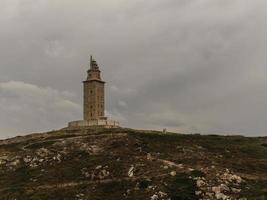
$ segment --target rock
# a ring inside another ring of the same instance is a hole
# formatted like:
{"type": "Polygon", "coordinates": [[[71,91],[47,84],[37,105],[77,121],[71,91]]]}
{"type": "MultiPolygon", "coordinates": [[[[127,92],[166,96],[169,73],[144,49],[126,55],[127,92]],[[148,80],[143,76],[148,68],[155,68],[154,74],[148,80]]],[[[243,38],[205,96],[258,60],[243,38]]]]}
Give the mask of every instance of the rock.
{"type": "Polygon", "coordinates": [[[128,172],[128,176],[131,177],[135,176],[134,175],[134,166],[131,166],[128,172]]]}
{"type": "Polygon", "coordinates": [[[90,174],[87,170],[87,168],[82,168],[81,171],[83,175],[87,178],[91,177],[91,179],[94,179],[94,175],[95,177],[94,172],[91,176],[90,174]]]}
{"type": "Polygon", "coordinates": [[[76,197],[83,197],[85,195],[82,193],[78,193],[80,194],[76,194],[76,197]]]}
{"type": "Polygon", "coordinates": [[[158,198],[159,200],[158,195],[154,194],[155,195],[151,196],[151,200],[158,200],[158,198]]]}
{"type": "Polygon", "coordinates": [[[90,146],[90,149],[93,154],[97,154],[101,152],[102,150],[99,146],[95,145],[91,145],[93,146],[90,146]]]}
{"type": "Polygon", "coordinates": [[[206,191],[205,196],[207,196],[211,198],[215,195],[213,194],[215,193],[207,192],[206,191]]]}
{"type": "Polygon", "coordinates": [[[159,192],[155,194],[152,196],[151,195],[151,200],[162,200],[167,198],[167,194],[163,192],[159,191],[159,192]]]}
{"type": "Polygon", "coordinates": [[[12,166],[17,166],[20,162],[20,160],[18,159],[13,160],[9,165],[12,166]]]}
{"type": "Polygon", "coordinates": [[[240,193],[241,191],[241,189],[231,188],[232,192],[236,193],[240,193]]]}
{"type": "Polygon", "coordinates": [[[98,170],[102,168],[102,165],[98,165],[95,169],[98,170]]]}
{"type": "Polygon", "coordinates": [[[153,186],[151,185],[147,187],[149,188],[147,189],[153,189],[153,186]]]}
{"type": "Polygon", "coordinates": [[[221,200],[219,199],[226,200],[230,198],[224,194],[219,192],[220,193],[216,193],[215,195],[216,199],[221,200]]]}
{"type": "Polygon", "coordinates": [[[27,157],[23,158],[23,160],[26,164],[27,163],[31,162],[32,158],[29,156],[25,156],[27,157]]]}
{"type": "Polygon", "coordinates": [[[46,157],[52,153],[47,149],[45,148],[41,148],[36,151],[37,156],[41,157],[43,157],[41,158],[46,157]]]}
{"type": "Polygon", "coordinates": [[[135,149],[138,150],[136,151],[142,152],[142,147],[139,147],[135,149]]]}
{"type": "Polygon", "coordinates": [[[160,160],[161,162],[169,167],[177,167],[181,168],[181,165],[183,168],[182,164],[177,165],[177,164],[171,161],[167,160],[160,160]]]}
{"type": "MultiPolygon", "coordinates": [[[[94,172],[91,174],[91,180],[95,180],[95,178],[96,176],[94,172]]],[[[88,178],[88,177],[90,177],[90,175],[87,171],[87,174],[84,175],[88,178]],[[87,175],[89,175],[87,176],[87,175]]]]}
{"type": "Polygon", "coordinates": [[[219,187],[212,187],[212,191],[215,193],[220,193],[221,192],[221,188],[219,187]]]}
{"type": "Polygon", "coordinates": [[[226,169],[226,172],[219,177],[227,184],[228,183],[241,184],[243,181],[241,177],[237,175],[230,173],[229,169],[226,169]]]}
{"type": "Polygon", "coordinates": [[[207,184],[202,180],[197,180],[197,182],[196,183],[198,188],[205,186],[207,184]]]}
{"type": "Polygon", "coordinates": [[[236,175],[232,175],[231,179],[239,184],[242,183],[242,178],[241,177],[236,175]]]}
{"type": "Polygon", "coordinates": [[[170,173],[171,176],[176,176],[176,171],[173,171],[171,172],[170,173]]]}
{"type": "Polygon", "coordinates": [[[55,158],[55,160],[58,160],[56,161],[61,162],[61,154],[57,154],[55,158]]]}
{"type": "Polygon", "coordinates": [[[1,160],[0,158],[0,165],[6,164],[6,161],[5,160],[1,160]]]}
{"type": "MultiPolygon", "coordinates": [[[[89,172],[85,172],[84,174],[86,178],[89,178],[90,177],[90,173],[89,172]]],[[[94,174],[93,173],[91,177],[94,178],[94,174]]]]}
{"type": "Polygon", "coordinates": [[[178,164],[177,167],[183,169],[184,168],[183,164],[178,164]]]}
{"type": "Polygon", "coordinates": [[[153,159],[150,153],[147,153],[147,160],[153,160],[153,159]]]}
{"type": "Polygon", "coordinates": [[[7,160],[8,158],[9,157],[5,155],[1,155],[3,156],[0,156],[0,160],[7,160]]]}
{"type": "Polygon", "coordinates": [[[99,179],[103,179],[107,177],[107,175],[108,177],[110,173],[108,172],[110,171],[108,171],[104,169],[105,170],[101,170],[99,174],[99,179]]]}
{"type": "Polygon", "coordinates": [[[158,193],[159,198],[160,197],[166,197],[167,195],[168,194],[160,191],[158,193]]]}
{"type": "Polygon", "coordinates": [[[220,187],[220,191],[225,191],[229,192],[230,190],[230,189],[227,185],[223,184],[222,184],[218,187],[220,187]]]}

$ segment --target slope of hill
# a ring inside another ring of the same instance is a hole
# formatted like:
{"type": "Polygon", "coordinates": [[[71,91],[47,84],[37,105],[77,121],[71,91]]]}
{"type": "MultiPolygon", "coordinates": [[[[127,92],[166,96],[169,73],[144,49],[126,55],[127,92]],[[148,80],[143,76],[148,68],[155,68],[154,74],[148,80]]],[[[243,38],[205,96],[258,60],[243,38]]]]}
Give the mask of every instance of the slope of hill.
{"type": "Polygon", "coordinates": [[[174,134],[170,133],[164,134],[154,131],[140,131],[129,129],[96,129],[82,129],[72,130],[64,129],[41,134],[34,134],[0,141],[0,199],[25,200],[36,199],[63,199],[114,200],[129,199],[136,200],[162,200],[229,199],[262,199],[267,198],[267,138],[248,138],[240,136],[190,135],[174,134]]]}

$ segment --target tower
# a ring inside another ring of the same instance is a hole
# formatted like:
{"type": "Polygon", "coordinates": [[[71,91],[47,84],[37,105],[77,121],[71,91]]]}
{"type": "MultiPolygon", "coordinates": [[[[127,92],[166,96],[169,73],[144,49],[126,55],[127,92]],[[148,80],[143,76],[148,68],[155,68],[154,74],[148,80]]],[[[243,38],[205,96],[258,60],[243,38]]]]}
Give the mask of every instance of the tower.
{"type": "Polygon", "coordinates": [[[99,127],[110,128],[119,127],[119,123],[118,121],[110,120],[105,117],[105,83],[101,78],[101,72],[97,63],[91,56],[90,59],[90,68],[87,72],[87,78],[83,83],[83,90],[84,94],[83,99],[83,120],[73,121],[69,122],[68,124],[68,128],[73,129],[71,128],[77,129],[75,128],[86,127],[99,127]]]}
{"type": "Polygon", "coordinates": [[[83,82],[84,88],[84,108],[83,112],[84,120],[89,121],[89,120],[93,120],[106,119],[104,114],[105,108],[105,83],[101,78],[101,72],[97,63],[95,60],[94,61],[91,55],[90,58],[90,68],[87,72],[87,77],[86,81],[83,82]]]}

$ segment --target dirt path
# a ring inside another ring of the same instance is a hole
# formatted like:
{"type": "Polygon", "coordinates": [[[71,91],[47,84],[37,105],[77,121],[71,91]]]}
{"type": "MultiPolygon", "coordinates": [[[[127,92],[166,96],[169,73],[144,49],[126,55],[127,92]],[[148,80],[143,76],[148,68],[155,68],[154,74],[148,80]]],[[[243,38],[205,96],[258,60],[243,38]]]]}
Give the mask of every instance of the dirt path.
{"type": "Polygon", "coordinates": [[[28,149],[26,148],[34,144],[41,144],[47,142],[51,142],[62,141],[78,139],[93,137],[100,136],[112,136],[110,137],[117,136],[123,136],[123,137],[127,136],[127,133],[117,133],[115,134],[95,134],[83,135],[79,135],[65,138],[61,138],[49,139],[49,137],[47,138],[43,138],[41,141],[37,142],[32,142],[26,145],[21,147],[22,150],[25,151],[28,149]]]}
{"type": "Polygon", "coordinates": [[[59,189],[69,187],[74,187],[82,185],[91,185],[105,183],[117,182],[128,181],[135,181],[141,179],[145,179],[156,178],[154,177],[159,178],[169,176],[169,175],[167,172],[166,174],[162,174],[157,176],[146,176],[130,177],[116,178],[112,179],[108,179],[92,181],[87,181],[71,182],[67,182],[58,184],[44,185],[39,186],[33,189],[40,190],[55,189],[55,188],[59,189]]]}
{"type": "MultiPolygon", "coordinates": [[[[155,176],[148,176],[146,175],[134,177],[126,177],[120,178],[108,179],[93,181],[88,181],[70,182],[62,183],[58,184],[46,185],[42,185],[35,188],[35,189],[39,190],[43,190],[56,188],[59,189],[69,187],[74,187],[82,185],[89,185],[105,183],[117,182],[128,181],[135,181],[139,179],[146,179],[155,178],[160,178],[168,176],[170,176],[169,172],[155,176]]],[[[180,169],[180,170],[184,168],[179,164],[177,164],[173,162],[166,160],[164,160],[153,157],[153,159],[154,161],[162,163],[169,166],[170,167],[172,167],[180,169]]]]}

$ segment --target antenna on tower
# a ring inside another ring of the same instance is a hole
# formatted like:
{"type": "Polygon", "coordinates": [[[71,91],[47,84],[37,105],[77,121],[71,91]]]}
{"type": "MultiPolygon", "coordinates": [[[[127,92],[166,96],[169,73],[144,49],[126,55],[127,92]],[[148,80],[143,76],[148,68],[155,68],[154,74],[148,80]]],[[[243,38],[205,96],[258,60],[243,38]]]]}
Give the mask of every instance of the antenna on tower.
{"type": "Polygon", "coordinates": [[[92,55],[90,55],[90,67],[92,67],[92,62],[93,60],[92,55]]]}

